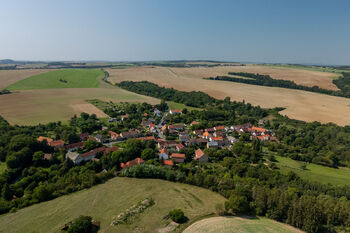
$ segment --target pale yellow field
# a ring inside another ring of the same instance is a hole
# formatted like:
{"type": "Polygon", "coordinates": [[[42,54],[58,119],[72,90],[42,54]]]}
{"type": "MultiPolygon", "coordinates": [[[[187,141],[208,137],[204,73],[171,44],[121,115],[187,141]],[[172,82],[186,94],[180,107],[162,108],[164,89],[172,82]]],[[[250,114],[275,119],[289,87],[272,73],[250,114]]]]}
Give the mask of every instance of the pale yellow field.
{"type": "Polygon", "coordinates": [[[301,233],[304,232],[291,226],[284,224],[265,218],[259,218],[253,219],[238,217],[211,217],[213,218],[204,219],[200,221],[196,222],[184,230],[183,233],[217,233],[215,232],[226,233],[279,233],[281,232],[286,233],[301,233]]]}
{"type": "MultiPolygon", "coordinates": [[[[239,83],[221,81],[205,80],[201,78],[206,77],[215,76],[225,74],[230,71],[243,71],[235,69],[245,69],[245,67],[229,66],[231,67],[197,68],[188,68],[142,67],[122,69],[109,69],[109,80],[114,83],[128,80],[137,81],[146,80],[162,86],[169,87],[184,91],[203,91],[214,97],[222,99],[228,96],[233,100],[245,101],[254,105],[259,105],[266,108],[277,107],[285,107],[286,109],[280,113],[295,119],[307,121],[318,121],[323,123],[332,122],[341,125],[350,125],[350,99],[297,90],[290,89],[250,85],[239,83]]],[[[319,73],[319,77],[325,74],[323,72],[300,70],[304,73],[319,73]]],[[[294,69],[281,69],[286,73],[294,69]]],[[[273,70],[279,69],[266,67],[273,70]]],[[[326,74],[333,75],[331,72],[326,74]]],[[[295,72],[300,71],[297,68],[295,72]]]]}
{"type": "Polygon", "coordinates": [[[82,112],[93,113],[100,117],[105,117],[106,115],[100,110],[91,104],[85,102],[85,100],[92,99],[100,99],[105,101],[124,102],[146,102],[154,104],[159,103],[159,100],[153,98],[132,93],[116,87],[114,88],[69,88],[53,89],[31,90],[26,90],[18,92],[12,94],[0,95],[0,115],[10,122],[11,124],[30,125],[41,123],[46,123],[56,121],[63,121],[68,120],[75,114],[79,114],[82,112]]]}
{"type": "Polygon", "coordinates": [[[13,83],[31,76],[47,72],[52,71],[54,71],[50,69],[28,69],[24,70],[0,70],[0,90],[4,88],[13,83]]]}

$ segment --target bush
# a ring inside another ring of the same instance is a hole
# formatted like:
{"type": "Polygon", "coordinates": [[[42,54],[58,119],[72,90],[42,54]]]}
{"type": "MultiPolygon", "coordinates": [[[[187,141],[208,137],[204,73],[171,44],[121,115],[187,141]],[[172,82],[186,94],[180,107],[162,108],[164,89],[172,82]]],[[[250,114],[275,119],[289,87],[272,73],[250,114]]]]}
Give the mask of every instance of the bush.
{"type": "Polygon", "coordinates": [[[179,223],[183,223],[187,221],[187,217],[185,216],[183,211],[180,209],[175,209],[169,212],[169,216],[174,222],[179,223]]]}
{"type": "Polygon", "coordinates": [[[70,233],[88,233],[92,231],[93,230],[92,219],[90,216],[81,216],[79,217],[73,221],[72,225],[68,228],[67,232],[70,233]]]}

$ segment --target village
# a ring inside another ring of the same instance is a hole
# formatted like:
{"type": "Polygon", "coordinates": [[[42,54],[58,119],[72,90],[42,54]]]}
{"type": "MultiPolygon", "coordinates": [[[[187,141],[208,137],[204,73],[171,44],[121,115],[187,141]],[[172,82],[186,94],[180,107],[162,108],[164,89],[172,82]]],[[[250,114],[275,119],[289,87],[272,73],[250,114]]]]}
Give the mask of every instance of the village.
{"type": "MultiPolygon", "coordinates": [[[[152,142],[156,144],[156,150],[154,157],[160,164],[166,167],[172,167],[185,162],[186,158],[184,150],[189,147],[196,148],[191,159],[192,160],[204,163],[210,160],[208,156],[205,152],[205,148],[212,149],[230,149],[239,139],[242,134],[249,137],[250,141],[256,139],[262,142],[271,141],[277,141],[277,139],[272,131],[263,127],[265,120],[259,120],[258,126],[254,126],[250,123],[229,126],[219,125],[211,128],[199,129],[195,129],[201,123],[198,121],[193,121],[189,124],[167,124],[167,117],[184,114],[182,109],[172,109],[162,112],[153,106],[152,113],[142,113],[142,120],[139,127],[118,133],[111,130],[106,126],[102,126],[102,130],[91,134],[84,132],[79,135],[81,141],[67,145],[62,139],[54,140],[48,137],[41,136],[36,139],[39,141],[46,141],[48,145],[58,151],[66,150],[65,157],[77,165],[90,161],[98,162],[100,157],[111,153],[118,150],[124,150],[117,145],[122,143],[129,139],[133,139],[152,142]],[[88,142],[95,142],[95,149],[87,150],[84,146],[88,142]]],[[[146,162],[143,158],[138,157],[134,159],[120,164],[121,168],[131,167],[146,162]]],[[[113,117],[108,118],[108,123],[127,120],[130,116],[126,114],[120,116],[120,119],[113,117]]],[[[44,160],[51,160],[51,154],[44,154],[44,160]]]]}

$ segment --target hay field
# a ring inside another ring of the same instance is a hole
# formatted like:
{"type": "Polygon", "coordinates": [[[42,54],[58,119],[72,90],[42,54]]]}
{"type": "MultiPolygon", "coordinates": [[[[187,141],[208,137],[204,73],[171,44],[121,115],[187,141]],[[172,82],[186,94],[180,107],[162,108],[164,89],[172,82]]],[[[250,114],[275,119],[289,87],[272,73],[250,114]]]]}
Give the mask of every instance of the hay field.
{"type": "Polygon", "coordinates": [[[0,70],[0,90],[16,82],[34,75],[37,75],[43,73],[49,72],[50,71],[54,71],[51,69],[27,69],[25,70],[0,70]]]}
{"type": "Polygon", "coordinates": [[[35,75],[17,82],[8,86],[6,89],[11,90],[27,90],[42,89],[65,88],[94,88],[99,87],[99,82],[98,78],[105,76],[101,69],[63,69],[35,75]]]}
{"type": "Polygon", "coordinates": [[[148,102],[154,104],[161,102],[157,99],[132,93],[116,87],[111,88],[67,88],[53,89],[31,90],[25,90],[5,95],[0,95],[0,115],[12,124],[27,125],[32,125],[40,123],[46,123],[54,121],[65,121],[70,119],[75,114],[79,114],[83,112],[93,113],[100,117],[105,117],[106,115],[100,110],[91,104],[85,102],[85,100],[92,99],[100,99],[105,101],[126,102],[148,102]]]}
{"type": "Polygon", "coordinates": [[[215,204],[222,203],[226,200],[218,194],[202,188],[185,184],[175,183],[162,180],[147,179],[123,178],[117,177],[103,184],[49,201],[25,208],[13,213],[0,216],[0,232],[13,233],[37,232],[42,233],[58,232],[59,228],[66,223],[81,215],[89,215],[101,222],[101,227],[99,232],[109,233],[110,232],[156,232],[165,227],[168,221],[162,219],[171,210],[177,208],[181,208],[190,220],[215,212],[215,204]],[[136,217],[131,224],[120,225],[116,227],[110,225],[113,218],[140,201],[151,197],[155,200],[155,204],[136,217]]]}
{"type": "Polygon", "coordinates": [[[260,232],[269,233],[281,233],[279,232],[288,233],[293,233],[297,232],[300,233],[304,232],[288,225],[284,224],[265,218],[250,219],[246,218],[236,217],[211,217],[213,218],[204,219],[193,224],[184,230],[183,233],[214,233],[218,232],[223,233],[262,233],[260,232]]]}
{"type": "MultiPolygon", "coordinates": [[[[235,69],[243,69],[246,67],[239,67],[234,66],[230,67],[198,68],[188,68],[142,67],[116,70],[110,69],[107,71],[110,73],[109,80],[114,83],[127,80],[137,81],[146,80],[150,81],[162,86],[169,87],[184,91],[203,91],[214,97],[222,99],[228,96],[233,100],[245,101],[254,105],[259,105],[266,108],[279,107],[285,107],[281,114],[286,115],[292,118],[309,122],[314,121],[318,121],[324,123],[333,122],[339,125],[350,125],[350,99],[297,90],[252,85],[222,81],[204,80],[201,78],[205,77],[221,75],[235,69]]],[[[284,69],[283,72],[288,72],[292,69],[284,69]]],[[[314,71],[298,70],[304,72],[312,72],[314,71]]],[[[272,68],[266,67],[274,71],[277,68],[272,68]]],[[[317,72],[323,75],[325,72],[317,72]]]]}

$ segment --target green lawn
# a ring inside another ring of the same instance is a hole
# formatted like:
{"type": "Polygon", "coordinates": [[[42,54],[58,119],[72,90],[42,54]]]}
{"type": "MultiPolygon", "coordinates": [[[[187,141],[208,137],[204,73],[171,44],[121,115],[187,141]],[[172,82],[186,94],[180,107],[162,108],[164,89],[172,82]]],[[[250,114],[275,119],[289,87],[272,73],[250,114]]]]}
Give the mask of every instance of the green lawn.
{"type": "Polygon", "coordinates": [[[210,214],[215,211],[215,205],[219,203],[224,203],[225,199],[218,194],[202,188],[185,184],[175,183],[162,180],[150,179],[122,178],[116,177],[103,184],[49,201],[25,208],[13,213],[0,216],[0,232],[12,233],[16,232],[20,233],[33,232],[43,233],[56,232],[66,223],[74,219],[80,215],[89,215],[101,222],[101,228],[99,232],[158,232],[158,230],[165,227],[170,221],[162,219],[172,209],[179,208],[183,210],[190,221],[210,214]],[[114,217],[123,212],[138,202],[151,197],[156,203],[134,218],[130,224],[120,225],[116,227],[110,225],[114,217]]]}
{"type": "Polygon", "coordinates": [[[278,162],[277,164],[280,168],[282,172],[293,171],[298,174],[301,178],[312,181],[317,181],[323,183],[330,183],[336,185],[350,185],[350,169],[346,168],[341,168],[337,169],[319,165],[311,163],[306,164],[306,170],[302,169],[302,165],[306,163],[294,160],[288,158],[279,156],[275,156],[278,162]]]}
{"type": "Polygon", "coordinates": [[[183,109],[185,108],[190,111],[195,110],[201,111],[204,109],[198,108],[187,106],[183,104],[170,101],[166,101],[167,105],[168,103],[169,109],[183,109]]]}
{"type": "Polygon", "coordinates": [[[281,232],[286,233],[303,232],[285,224],[279,223],[269,219],[265,218],[257,218],[249,219],[251,218],[231,217],[214,217],[212,218],[204,219],[200,221],[196,222],[189,227],[184,230],[183,233],[214,233],[218,232],[223,233],[274,233],[281,232]]]}
{"type": "Polygon", "coordinates": [[[10,85],[5,89],[12,90],[25,90],[42,89],[65,88],[95,88],[99,87],[100,83],[97,77],[103,77],[104,75],[103,71],[99,69],[66,69],[60,70],[52,71],[27,78],[10,85]]]}

